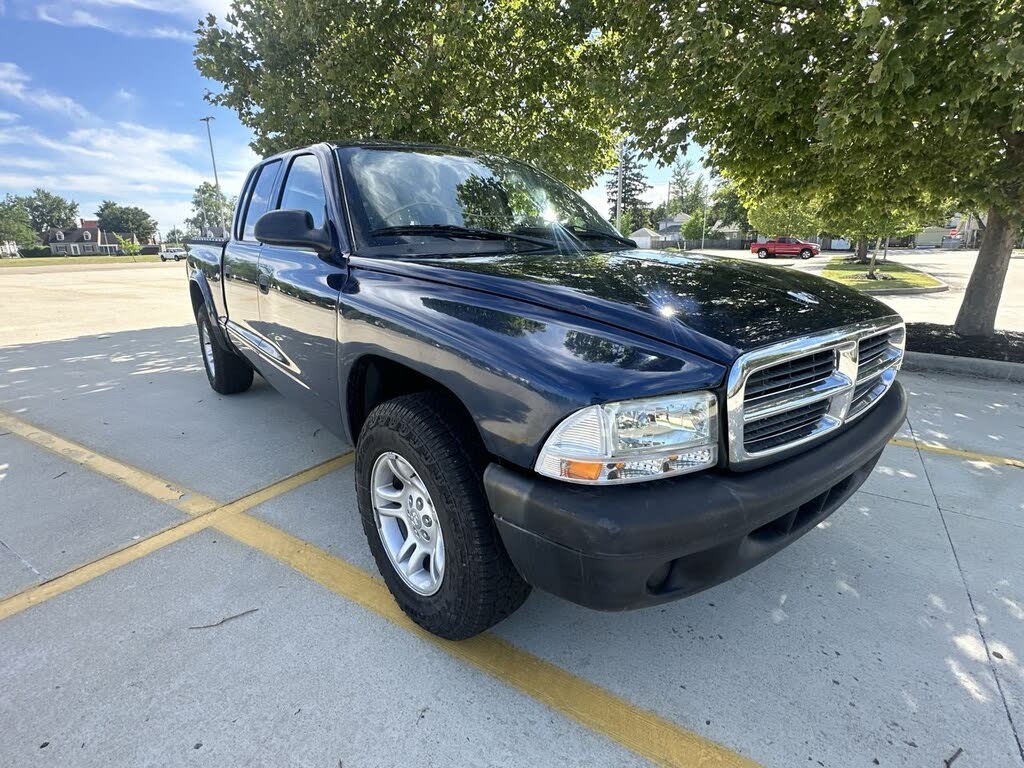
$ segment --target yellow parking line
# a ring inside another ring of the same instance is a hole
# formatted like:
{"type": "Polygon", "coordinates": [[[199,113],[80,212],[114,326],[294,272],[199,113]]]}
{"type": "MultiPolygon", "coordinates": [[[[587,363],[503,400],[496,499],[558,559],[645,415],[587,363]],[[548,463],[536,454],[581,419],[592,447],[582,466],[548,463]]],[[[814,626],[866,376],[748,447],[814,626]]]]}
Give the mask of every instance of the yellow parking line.
{"type": "MultiPolygon", "coordinates": [[[[0,601],[0,621],[59,595],[213,525],[218,521],[226,519],[317,479],[350,463],[355,455],[350,452],[297,473],[227,504],[219,505],[211,500],[212,508],[178,524],[55,578],[0,601]]],[[[171,487],[162,481],[163,487],[171,487]]]]}
{"type": "Polygon", "coordinates": [[[79,444],[30,424],[7,412],[0,411],[0,429],[11,432],[35,444],[166,504],[186,514],[195,515],[210,511],[218,506],[218,502],[206,496],[174,485],[150,473],[114,459],[99,454],[79,444]]]}
{"type": "Polygon", "coordinates": [[[214,526],[220,531],[280,561],[339,595],[362,606],[565,715],[659,765],[710,768],[753,768],[757,763],[679,726],[649,711],[635,706],[600,687],[514,646],[490,633],[462,642],[445,641],[426,632],[406,617],[381,581],[368,573],[330,554],[263,521],[246,514],[217,519],[214,526]]]}
{"type": "Polygon", "coordinates": [[[911,439],[894,438],[890,440],[890,444],[901,447],[915,448],[927,452],[967,459],[980,462],[1024,468],[1024,460],[1015,458],[981,453],[935,445],[911,439]]]}
{"type": "Polygon", "coordinates": [[[432,636],[406,618],[382,582],[368,573],[250,515],[245,511],[349,464],[355,455],[351,452],[302,471],[225,505],[108,457],[0,411],[0,426],[30,441],[189,514],[192,518],[61,576],[0,601],[1,620],[93,580],[102,575],[211,526],[293,568],[332,591],[364,607],[576,721],[659,765],[707,768],[756,768],[757,763],[635,705],[489,633],[457,644],[432,636]]]}
{"type": "Polygon", "coordinates": [[[209,512],[186,520],[179,524],[69,572],[0,601],[0,621],[77,587],[208,527],[213,524],[215,512],[209,512]]]}

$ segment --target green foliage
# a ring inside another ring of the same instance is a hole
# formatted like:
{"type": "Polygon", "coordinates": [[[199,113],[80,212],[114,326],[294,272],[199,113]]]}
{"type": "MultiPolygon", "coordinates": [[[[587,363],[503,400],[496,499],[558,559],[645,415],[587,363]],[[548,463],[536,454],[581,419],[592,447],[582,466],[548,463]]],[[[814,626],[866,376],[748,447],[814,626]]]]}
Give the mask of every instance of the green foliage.
{"type": "Polygon", "coordinates": [[[200,233],[214,227],[223,227],[231,220],[234,206],[216,185],[207,181],[200,184],[195,190],[191,201],[192,215],[184,221],[189,229],[200,233]]]}
{"type": "Polygon", "coordinates": [[[751,202],[748,214],[750,225],[759,233],[773,237],[778,236],[792,236],[811,239],[827,228],[820,217],[818,207],[812,200],[799,196],[775,195],[758,197],[751,202]]]}
{"type": "Polygon", "coordinates": [[[616,38],[595,33],[593,7],[547,0],[498,0],[486,3],[378,2],[374,0],[328,0],[312,3],[283,0],[236,0],[222,25],[212,15],[200,22],[194,60],[201,74],[223,85],[210,101],[233,109],[256,136],[253,149],[262,154],[318,141],[384,139],[459,145],[500,152],[530,161],[570,184],[583,188],[614,160],[615,94],[595,86],[600,72],[618,71],[616,38]]]}
{"type": "Polygon", "coordinates": [[[153,238],[157,229],[157,222],[146,212],[142,208],[135,206],[122,206],[108,200],[102,202],[96,212],[100,229],[111,232],[129,235],[135,235],[139,240],[147,242],[153,238]]]}
{"type": "Polygon", "coordinates": [[[133,257],[139,255],[141,251],[141,246],[134,238],[128,237],[122,237],[121,235],[115,234],[116,237],[124,254],[133,257]]]}
{"type": "Polygon", "coordinates": [[[78,203],[46,191],[40,188],[35,188],[31,194],[20,199],[29,216],[31,229],[38,234],[50,229],[57,229],[70,228],[76,226],[79,213],[78,203]]]}
{"type": "Polygon", "coordinates": [[[711,203],[709,218],[724,225],[735,225],[742,236],[752,231],[748,216],[748,211],[735,185],[730,180],[726,180],[711,195],[711,203]]]}
{"type": "Polygon", "coordinates": [[[37,239],[33,228],[29,214],[24,205],[23,199],[8,194],[0,203],[0,242],[13,241],[17,243],[20,250],[35,244],[37,239]]]}
{"type": "Polygon", "coordinates": [[[704,216],[704,209],[700,208],[692,213],[690,218],[682,227],[680,231],[684,238],[691,241],[722,239],[722,233],[713,229],[715,223],[712,218],[709,207],[706,222],[704,216]]]}
{"type": "Polygon", "coordinates": [[[644,149],[667,162],[694,140],[704,147],[713,166],[729,174],[749,200],[776,194],[815,197],[824,217],[856,230],[896,229],[906,220],[927,218],[934,201],[951,196],[960,210],[988,210],[988,219],[997,223],[997,248],[980,251],[957,323],[959,333],[991,333],[1009,259],[1009,250],[1024,217],[1024,0],[959,0],[955,3],[898,0],[817,2],[744,0],[680,3],[675,0],[652,0],[646,3],[607,4],[600,25],[602,35],[621,42],[622,72],[606,87],[621,97],[624,126],[644,149]]]}
{"type": "Polygon", "coordinates": [[[19,247],[19,252],[22,258],[40,258],[50,256],[52,255],[49,246],[41,245],[31,245],[24,247],[19,247]]]}
{"type": "Polygon", "coordinates": [[[845,188],[848,203],[867,193],[897,207],[908,207],[925,191],[938,198],[955,189],[962,203],[981,209],[995,203],[1024,217],[1024,103],[1019,88],[1024,79],[1024,42],[1024,6],[1020,1],[963,0],[955,5],[884,0],[866,8],[854,0],[806,5],[739,0],[694,5],[655,0],[649,3],[611,5],[606,34],[622,37],[626,72],[637,72],[638,86],[625,90],[627,126],[645,148],[666,159],[674,157],[692,137],[707,149],[712,162],[741,184],[760,183],[788,193],[845,188]]]}
{"type": "Polygon", "coordinates": [[[168,245],[173,244],[179,244],[183,243],[187,236],[184,230],[176,227],[172,227],[163,235],[163,243],[168,245]]]}
{"type": "MultiPolygon", "coordinates": [[[[622,217],[621,224],[621,231],[630,232],[647,224],[650,218],[650,206],[643,197],[650,188],[636,150],[626,145],[621,152],[622,179],[621,184],[622,199],[621,208],[622,217]],[[627,213],[629,223],[630,229],[626,229],[627,213]]],[[[608,173],[605,186],[608,200],[609,216],[614,224],[619,185],[618,174],[619,165],[615,165],[608,173]]]]}

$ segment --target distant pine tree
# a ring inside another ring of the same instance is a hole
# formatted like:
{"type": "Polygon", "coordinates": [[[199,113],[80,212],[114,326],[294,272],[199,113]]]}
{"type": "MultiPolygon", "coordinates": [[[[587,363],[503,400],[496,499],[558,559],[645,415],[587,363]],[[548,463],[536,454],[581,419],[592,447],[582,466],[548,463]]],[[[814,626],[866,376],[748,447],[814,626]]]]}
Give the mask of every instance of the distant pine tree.
{"type": "MultiPolygon", "coordinates": [[[[623,230],[627,235],[626,224],[635,229],[649,224],[651,217],[651,207],[642,197],[650,188],[635,149],[625,146],[621,152],[622,176],[622,220],[623,230]]],[[[610,220],[614,223],[616,215],[616,205],[618,194],[618,164],[609,171],[606,186],[610,220]]]]}

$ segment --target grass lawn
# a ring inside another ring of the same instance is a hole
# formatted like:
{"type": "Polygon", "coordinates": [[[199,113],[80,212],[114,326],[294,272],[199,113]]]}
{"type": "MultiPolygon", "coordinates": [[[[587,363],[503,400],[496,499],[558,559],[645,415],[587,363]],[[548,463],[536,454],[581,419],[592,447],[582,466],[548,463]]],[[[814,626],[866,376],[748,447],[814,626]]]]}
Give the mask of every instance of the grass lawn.
{"type": "MultiPolygon", "coordinates": [[[[133,263],[132,257],[127,256],[97,255],[95,256],[67,256],[0,259],[0,268],[11,267],[48,266],[48,265],[59,266],[78,264],[101,264],[116,263],[129,265],[133,263]]],[[[139,255],[134,257],[134,261],[138,263],[159,262],[161,258],[157,255],[139,255]]]]}
{"type": "Polygon", "coordinates": [[[860,290],[904,288],[916,288],[937,287],[942,285],[941,281],[924,272],[890,260],[884,263],[878,260],[876,272],[881,275],[885,275],[892,279],[870,280],[866,278],[868,265],[848,262],[845,257],[833,257],[821,274],[825,277],[860,290]]]}

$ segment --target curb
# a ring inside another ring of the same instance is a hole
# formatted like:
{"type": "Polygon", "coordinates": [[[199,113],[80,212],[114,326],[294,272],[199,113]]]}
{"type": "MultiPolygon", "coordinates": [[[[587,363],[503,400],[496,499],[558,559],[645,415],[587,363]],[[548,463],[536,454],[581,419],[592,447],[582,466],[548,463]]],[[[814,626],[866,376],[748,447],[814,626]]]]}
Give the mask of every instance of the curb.
{"type": "MultiPolygon", "coordinates": [[[[870,295],[880,296],[891,295],[913,295],[930,294],[948,291],[950,286],[943,282],[942,285],[929,287],[914,287],[902,288],[880,289],[865,289],[860,292],[870,295]]],[[[932,276],[935,280],[939,279],[932,276]]]]}
{"type": "Polygon", "coordinates": [[[1010,362],[908,351],[904,355],[903,369],[915,372],[941,372],[994,380],[1024,383],[1024,364],[1010,362]]]}

